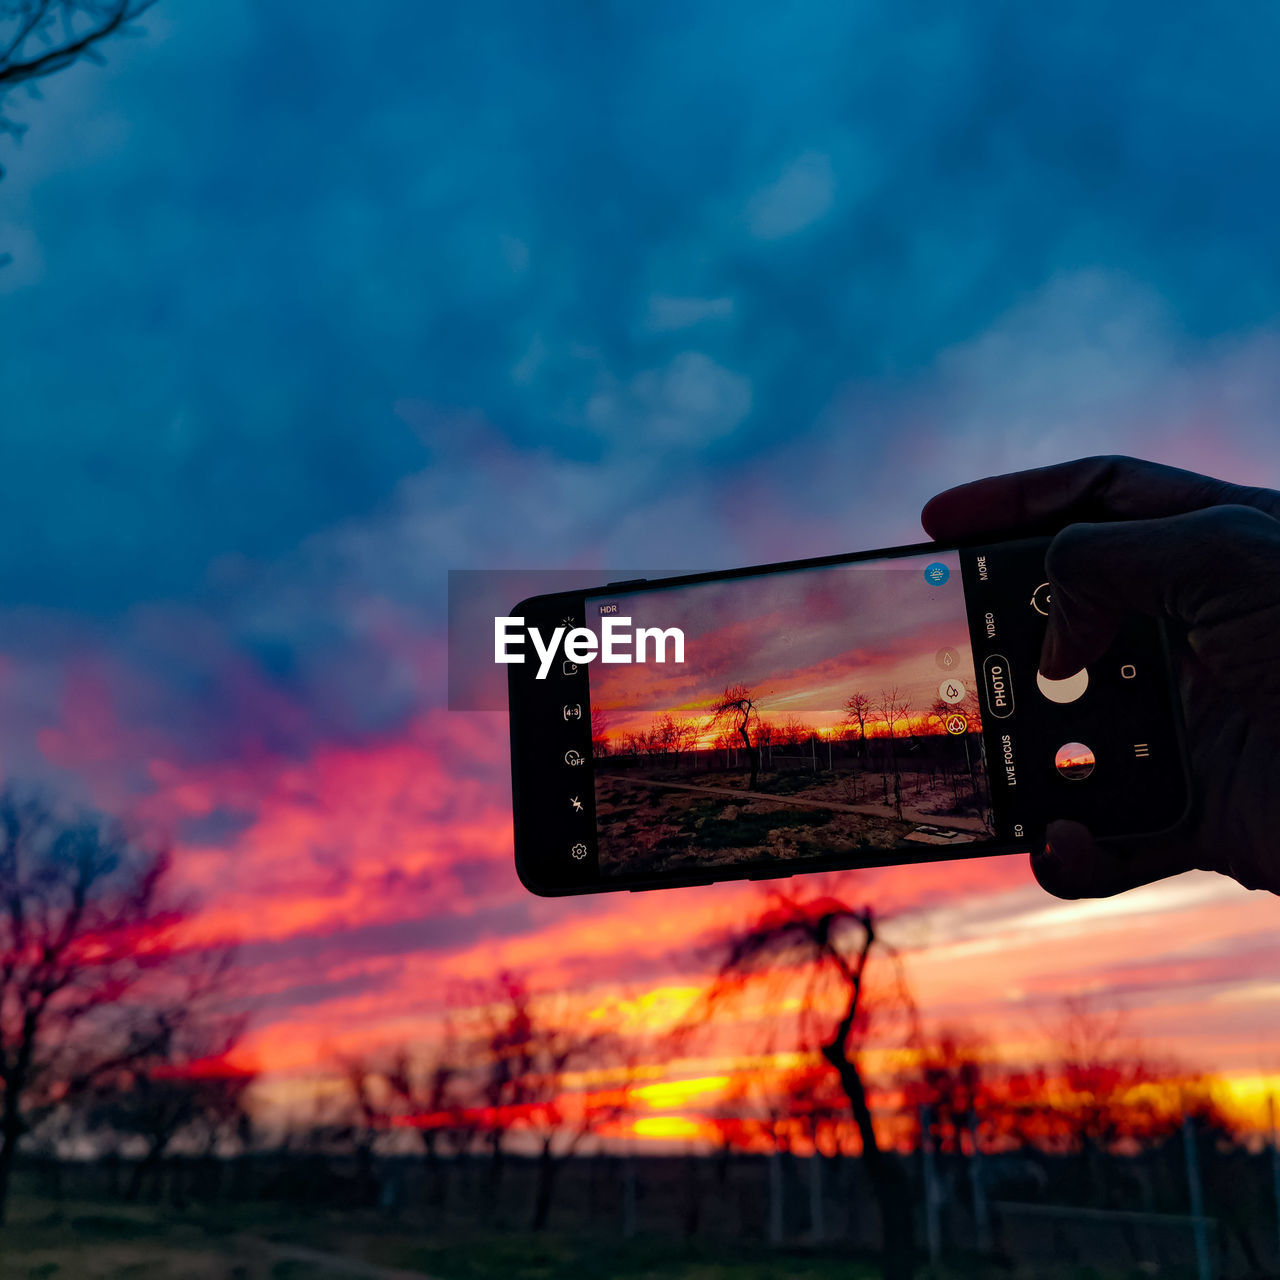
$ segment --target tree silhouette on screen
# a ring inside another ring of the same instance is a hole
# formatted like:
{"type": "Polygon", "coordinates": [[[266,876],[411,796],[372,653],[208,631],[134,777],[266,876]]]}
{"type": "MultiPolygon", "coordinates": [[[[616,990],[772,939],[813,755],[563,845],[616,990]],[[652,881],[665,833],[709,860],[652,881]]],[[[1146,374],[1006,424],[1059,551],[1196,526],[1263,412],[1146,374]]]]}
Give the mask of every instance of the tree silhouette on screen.
{"type": "Polygon", "coordinates": [[[747,753],[750,771],[748,790],[755,790],[758,781],[760,758],[758,746],[752,739],[751,726],[760,724],[755,691],[740,682],[727,688],[711,709],[710,727],[728,726],[741,741],[747,753]]]}

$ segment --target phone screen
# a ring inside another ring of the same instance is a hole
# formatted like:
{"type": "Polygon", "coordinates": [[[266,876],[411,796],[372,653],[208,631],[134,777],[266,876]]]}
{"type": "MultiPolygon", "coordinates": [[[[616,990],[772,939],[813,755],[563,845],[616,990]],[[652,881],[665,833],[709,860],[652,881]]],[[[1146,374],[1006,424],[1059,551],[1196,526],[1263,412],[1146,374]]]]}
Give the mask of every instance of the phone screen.
{"type": "MultiPolygon", "coordinates": [[[[1185,771],[1166,645],[1156,621],[1134,617],[1101,661],[1068,680],[1048,682],[1037,671],[1049,603],[1044,538],[973,548],[919,550],[810,562],[653,583],[622,583],[567,599],[547,596],[546,612],[594,631],[623,634],[629,656],[613,661],[563,662],[525,703],[524,731],[513,730],[516,773],[517,843],[527,884],[554,892],[779,875],[812,868],[926,860],[1000,852],[1038,835],[1051,817],[1076,817],[1102,836],[1157,831],[1175,824],[1187,806],[1185,771]]],[[[512,677],[513,714],[522,689],[533,689],[527,676],[512,677]]]]}
{"type": "Polygon", "coordinates": [[[587,621],[627,609],[633,630],[679,628],[684,637],[684,663],[591,664],[589,679],[599,873],[605,877],[834,855],[856,848],[971,844],[996,838],[958,552],[934,556],[857,562],[696,584],[618,599],[603,595],[586,598],[587,621]]]}

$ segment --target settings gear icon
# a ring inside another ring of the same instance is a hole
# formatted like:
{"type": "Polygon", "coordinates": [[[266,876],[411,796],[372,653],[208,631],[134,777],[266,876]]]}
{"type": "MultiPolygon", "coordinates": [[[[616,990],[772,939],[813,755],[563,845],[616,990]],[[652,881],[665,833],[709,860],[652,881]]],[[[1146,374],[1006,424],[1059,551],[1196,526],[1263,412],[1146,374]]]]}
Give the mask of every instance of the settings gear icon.
{"type": "Polygon", "coordinates": [[[588,848],[585,843],[577,842],[571,846],[570,853],[575,860],[582,860],[586,858],[588,854],[588,848]]]}

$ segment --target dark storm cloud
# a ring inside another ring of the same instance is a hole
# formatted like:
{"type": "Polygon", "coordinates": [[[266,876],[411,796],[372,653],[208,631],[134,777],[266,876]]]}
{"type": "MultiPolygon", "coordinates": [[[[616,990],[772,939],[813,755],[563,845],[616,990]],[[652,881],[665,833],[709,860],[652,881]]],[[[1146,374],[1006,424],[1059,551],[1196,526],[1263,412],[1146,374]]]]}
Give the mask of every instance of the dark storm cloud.
{"type": "MultiPolygon", "coordinates": [[[[1062,15],[1017,6],[729,5],[652,5],[624,11],[568,4],[369,7],[190,3],[157,12],[152,37],[52,83],[3,193],[17,236],[4,325],[8,458],[0,484],[10,534],[0,566],[5,597],[111,610],[132,599],[192,592],[218,556],[276,557],[315,529],[376,509],[405,473],[456,470],[440,434],[469,432],[466,418],[415,435],[392,410],[407,395],[490,422],[494,452],[463,467],[495,554],[523,542],[533,500],[509,512],[484,505],[487,462],[538,447],[583,467],[582,488],[610,481],[633,507],[720,483],[779,437],[810,433],[841,382],[901,378],[987,326],[1054,274],[1091,266],[1122,270],[1168,301],[1185,332],[1203,338],[1271,320],[1280,284],[1274,237],[1276,103],[1270,85],[1275,9],[1247,3],[1197,23],[1168,23],[1155,6],[1077,6],[1062,15]],[[646,433],[655,440],[652,472],[627,478],[646,433]]],[[[586,500],[576,519],[533,530],[533,544],[554,555],[603,535],[604,511],[586,500]]],[[[860,443],[872,466],[886,447],[871,435],[860,443]]]]}
{"type": "Polygon", "coordinates": [[[909,540],[931,489],[981,471],[1116,445],[1228,470],[1231,450],[1269,456],[1280,272],[1273,234],[1277,108],[1267,51],[1278,20],[1270,7],[1238,5],[1203,26],[1167,23],[1153,6],[1078,6],[1063,15],[1011,6],[658,4],[627,10],[572,5],[366,6],[174,2],[154,10],[148,39],[115,45],[109,68],[79,67],[52,80],[0,193],[15,262],[0,275],[5,383],[0,600],[61,610],[8,629],[7,651],[32,672],[25,716],[48,721],[59,696],[61,644],[102,646],[143,673],[116,698],[123,716],[163,723],[205,754],[235,754],[248,736],[283,751],[383,730],[443,695],[444,570],[454,567],[644,563],[695,568],[909,540]],[[1214,422],[1214,457],[1200,457],[1204,422],[1214,422]]]}

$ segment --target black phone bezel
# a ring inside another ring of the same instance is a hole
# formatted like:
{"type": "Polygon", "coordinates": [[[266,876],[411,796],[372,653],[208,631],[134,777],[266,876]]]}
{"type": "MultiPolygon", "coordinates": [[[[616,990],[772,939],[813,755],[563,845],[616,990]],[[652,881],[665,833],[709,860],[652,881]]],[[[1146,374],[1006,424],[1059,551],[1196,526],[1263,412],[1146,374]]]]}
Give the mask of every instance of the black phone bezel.
{"type": "MultiPolygon", "coordinates": [[[[926,845],[918,854],[895,848],[857,851],[859,855],[806,858],[794,871],[779,871],[777,863],[739,863],[716,869],[714,876],[697,870],[633,876],[608,876],[548,883],[535,872],[529,828],[537,822],[521,821],[522,806],[528,814],[533,808],[525,798],[530,779],[522,762],[521,739],[526,732],[529,707],[523,692],[531,679],[528,665],[512,664],[508,669],[508,699],[512,784],[514,854],[517,876],[527,890],[544,898],[622,891],[641,892],[666,888],[697,887],[721,882],[779,880],[802,874],[934,863],[1028,853],[1035,840],[996,841],[976,849],[968,845],[950,849],[926,845]]],[[[586,598],[603,594],[618,596],[717,581],[877,559],[903,558],[946,552],[961,552],[1032,540],[1028,539],[977,539],[954,543],[921,542],[892,547],[775,562],[716,571],[604,583],[595,587],[528,597],[511,608],[511,616],[529,616],[532,606],[555,617],[568,607],[581,614],[586,598]]],[[[1164,682],[1167,689],[1184,802],[1178,817],[1161,828],[1115,837],[1130,842],[1157,838],[1184,825],[1193,808],[1184,711],[1175,678],[1167,626],[1155,618],[1164,682]]],[[[594,830],[594,763],[588,754],[592,824],[594,830]]],[[[589,680],[580,692],[584,716],[590,717],[589,680]]]]}

